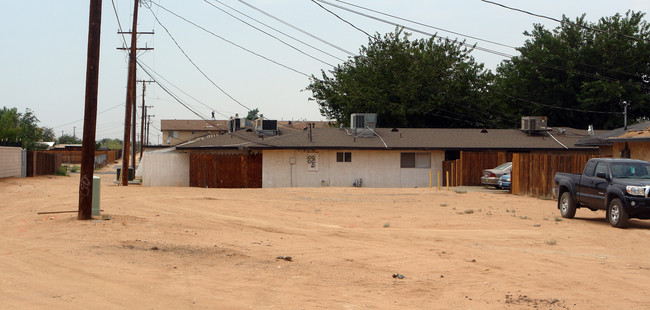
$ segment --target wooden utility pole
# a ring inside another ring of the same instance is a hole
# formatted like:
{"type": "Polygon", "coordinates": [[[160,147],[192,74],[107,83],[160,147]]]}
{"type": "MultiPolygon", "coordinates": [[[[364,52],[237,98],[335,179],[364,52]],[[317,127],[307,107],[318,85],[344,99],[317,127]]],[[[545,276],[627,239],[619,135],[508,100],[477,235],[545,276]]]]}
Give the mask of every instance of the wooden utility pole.
{"type": "Polygon", "coordinates": [[[145,102],[146,84],[147,83],[151,83],[155,81],[138,80],[137,82],[141,82],[143,87],[142,88],[142,104],[141,119],[141,123],[140,150],[140,160],[142,160],[143,151],[144,143],[145,145],[144,139],[145,125],[146,109],[145,102]]]}
{"type": "Polygon", "coordinates": [[[81,167],[79,191],[79,197],[78,220],[86,220],[92,218],[92,205],[93,179],[95,155],[95,147],[96,125],[99,72],[100,48],[101,24],[102,0],[91,0],[89,12],[89,27],[88,40],[85,103],[81,167]]]}
{"type": "MultiPolygon", "coordinates": [[[[150,130],[149,132],[150,124],[150,119],[153,117],[155,117],[155,115],[151,115],[147,114],[147,119],[146,136],[146,144],[149,145],[150,145],[149,136],[150,138],[150,130]]],[[[152,107],[151,105],[150,107],[152,107]]]]}
{"type": "Polygon", "coordinates": [[[135,89],[136,52],[137,34],[137,21],[139,1],[135,0],[134,3],[133,20],[131,36],[131,43],[129,55],[129,63],[126,100],[125,117],[125,123],[123,149],[122,178],[122,186],[128,186],[129,166],[129,155],[131,143],[130,137],[131,135],[131,118],[133,103],[133,96],[135,89]]]}

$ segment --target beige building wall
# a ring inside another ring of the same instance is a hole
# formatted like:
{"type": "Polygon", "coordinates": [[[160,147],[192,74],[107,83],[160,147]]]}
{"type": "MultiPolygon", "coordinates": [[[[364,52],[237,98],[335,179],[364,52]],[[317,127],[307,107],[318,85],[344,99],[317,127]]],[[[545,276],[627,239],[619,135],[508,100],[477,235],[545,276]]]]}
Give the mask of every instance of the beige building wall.
{"type": "Polygon", "coordinates": [[[13,177],[21,177],[22,157],[22,149],[19,147],[4,147],[0,146],[0,178],[13,177]]]}
{"type": "Polygon", "coordinates": [[[189,187],[189,154],[172,151],[152,151],[143,154],[143,158],[140,164],[142,167],[142,182],[143,186],[173,187],[189,187]]]}
{"type": "Polygon", "coordinates": [[[625,149],[626,144],[630,152],[630,158],[634,159],[638,159],[648,161],[650,161],[650,142],[627,142],[627,143],[614,143],[612,149],[613,157],[621,157],[621,151],[625,149]]]}
{"type": "Polygon", "coordinates": [[[362,187],[385,188],[416,187],[428,187],[430,183],[430,175],[433,175],[432,185],[437,187],[437,176],[438,172],[442,173],[442,163],[444,159],[444,151],[397,151],[389,150],[385,151],[369,150],[263,150],[263,172],[262,183],[264,188],[273,187],[319,187],[323,186],[342,187],[351,187],[356,179],[362,179],[362,187]],[[431,168],[400,168],[401,152],[425,152],[431,155],[431,168]],[[336,152],[351,152],[351,162],[337,162],[336,152]]]}

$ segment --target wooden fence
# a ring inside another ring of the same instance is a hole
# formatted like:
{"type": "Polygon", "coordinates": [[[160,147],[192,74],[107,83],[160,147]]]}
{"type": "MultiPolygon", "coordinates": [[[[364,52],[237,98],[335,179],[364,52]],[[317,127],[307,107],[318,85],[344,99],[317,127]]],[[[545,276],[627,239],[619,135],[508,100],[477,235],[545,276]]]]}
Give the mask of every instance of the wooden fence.
{"type": "Polygon", "coordinates": [[[262,153],[242,154],[225,154],[203,153],[194,153],[190,155],[190,187],[196,187],[219,188],[262,188],[262,153]]]}
{"type": "MultiPolygon", "coordinates": [[[[27,177],[31,177],[41,175],[54,175],[59,167],[63,164],[81,164],[81,151],[29,151],[27,154],[27,169],[26,173],[27,177]]],[[[121,150],[110,150],[106,151],[95,151],[95,168],[100,168],[105,166],[120,158],[121,154],[121,150]]]]}
{"type": "Polygon", "coordinates": [[[55,154],[44,152],[46,151],[27,151],[27,158],[26,177],[32,177],[42,175],[54,175],[61,164],[60,157],[55,154]]]}
{"type": "MultiPolygon", "coordinates": [[[[51,150],[43,152],[55,154],[61,156],[63,164],[81,164],[81,151],[68,151],[51,150]]],[[[106,155],[106,159],[107,163],[111,163],[120,158],[121,158],[121,150],[95,150],[95,156],[106,155]]]]}
{"type": "Polygon", "coordinates": [[[581,173],[587,161],[592,158],[601,157],[600,155],[590,154],[547,154],[525,153],[517,153],[513,155],[512,186],[512,194],[527,195],[540,197],[545,196],[551,196],[554,183],[554,176],[556,172],[581,173]]]}
{"type": "Polygon", "coordinates": [[[513,157],[513,153],[507,152],[490,151],[486,152],[462,151],[460,154],[460,159],[443,162],[443,185],[447,186],[446,177],[449,172],[449,186],[477,186],[481,185],[480,179],[482,175],[483,170],[493,168],[503,163],[511,161],[513,157]]]}
{"type": "Polygon", "coordinates": [[[601,155],[593,154],[566,154],[532,153],[490,152],[467,152],[463,151],[460,155],[460,159],[443,162],[443,185],[447,186],[447,174],[449,178],[449,186],[481,186],[480,180],[483,170],[493,168],[503,163],[513,161],[512,178],[512,194],[527,195],[540,197],[545,196],[551,196],[554,183],[555,172],[581,173],[587,161],[592,158],[601,157],[601,155]]]}

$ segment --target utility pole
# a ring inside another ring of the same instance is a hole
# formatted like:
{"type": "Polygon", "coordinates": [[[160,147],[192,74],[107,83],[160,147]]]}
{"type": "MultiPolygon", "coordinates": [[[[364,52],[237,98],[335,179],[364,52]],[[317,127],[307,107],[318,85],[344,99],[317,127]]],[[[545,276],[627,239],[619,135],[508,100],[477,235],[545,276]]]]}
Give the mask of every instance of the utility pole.
{"type": "Polygon", "coordinates": [[[627,109],[629,105],[630,104],[626,101],[623,101],[624,111],[623,113],[624,117],[624,129],[626,132],[627,128],[627,109]]]}
{"type": "Polygon", "coordinates": [[[140,160],[142,160],[144,141],[145,122],[146,112],[145,98],[146,88],[146,83],[151,83],[155,81],[152,81],[140,80],[137,82],[141,82],[143,87],[142,88],[142,105],[141,120],[141,124],[140,151],[140,160]]]}
{"type": "MultiPolygon", "coordinates": [[[[151,115],[147,114],[146,137],[146,144],[149,145],[150,145],[149,136],[150,138],[150,130],[149,132],[150,125],[150,121],[152,117],[155,117],[155,115],[151,115]]],[[[148,107],[152,107],[154,106],[150,106],[148,107]]]]}
{"type": "MultiPolygon", "coordinates": [[[[131,146],[135,150],[135,146],[132,142],[135,140],[135,103],[136,67],[136,54],[137,50],[150,50],[153,48],[147,48],[137,49],[137,35],[141,33],[137,33],[137,20],[138,16],[139,0],[135,0],[134,5],[132,31],[127,33],[131,34],[131,45],[129,49],[129,63],[127,89],[125,115],[124,141],[123,152],[122,175],[122,186],[128,186],[129,166],[129,159],[132,159],[131,164],[135,170],[135,163],[134,154],[130,157],[131,146]],[[133,128],[130,126],[133,122],[133,128]]],[[[153,34],[153,32],[149,33],[142,33],[145,34],[153,34]]],[[[127,32],[117,32],[122,34],[127,32]]],[[[117,48],[120,49],[127,49],[125,48],[117,48]]]]}
{"type": "Polygon", "coordinates": [[[122,186],[128,186],[129,166],[129,155],[131,143],[130,137],[131,125],[131,116],[133,103],[132,100],[135,82],[136,56],[137,30],[137,21],[139,0],[135,0],[134,3],[133,20],[131,38],[131,45],[129,55],[129,63],[127,85],[127,89],[125,113],[125,123],[123,149],[122,178],[122,186]]]}
{"type": "Polygon", "coordinates": [[[84,123],[82,149],[82,156],[79,191],[79,197],[78,220],[86,220],[92,218],[92,205],[93,179],[95,155],[95,144],[96,128],[97,106],[99,71],[100,49],[102,0],[90,0],[89,21],[86,81],[84,123]]]}
{"type": "Polygon", "coordinates": [[[76,138],[76,126],[73,126],[73,138],[76,138]]]}

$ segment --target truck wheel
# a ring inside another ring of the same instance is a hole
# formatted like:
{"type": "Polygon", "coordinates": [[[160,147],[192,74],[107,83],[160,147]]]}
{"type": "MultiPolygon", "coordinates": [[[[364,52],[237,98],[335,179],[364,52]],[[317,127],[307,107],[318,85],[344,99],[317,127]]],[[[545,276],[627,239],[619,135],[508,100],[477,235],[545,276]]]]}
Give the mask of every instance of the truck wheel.
{"type": "Polygon", "coordinates": [[[607,212],[607,217],[610,223],[613,227],[622,228],[626,227],[629,217],[628,213],[620,199],[616,198],[611,201],[608,207],[607,212]]]}
{"type": "Polygon", "coordinates": [[[574,218],[576,212],[576,208],[572,195],[568,192],[564,192],[561,197],[560,200],[560,208],[561,214],[563,218],[570,218],[568,219],[574,218]]]}

